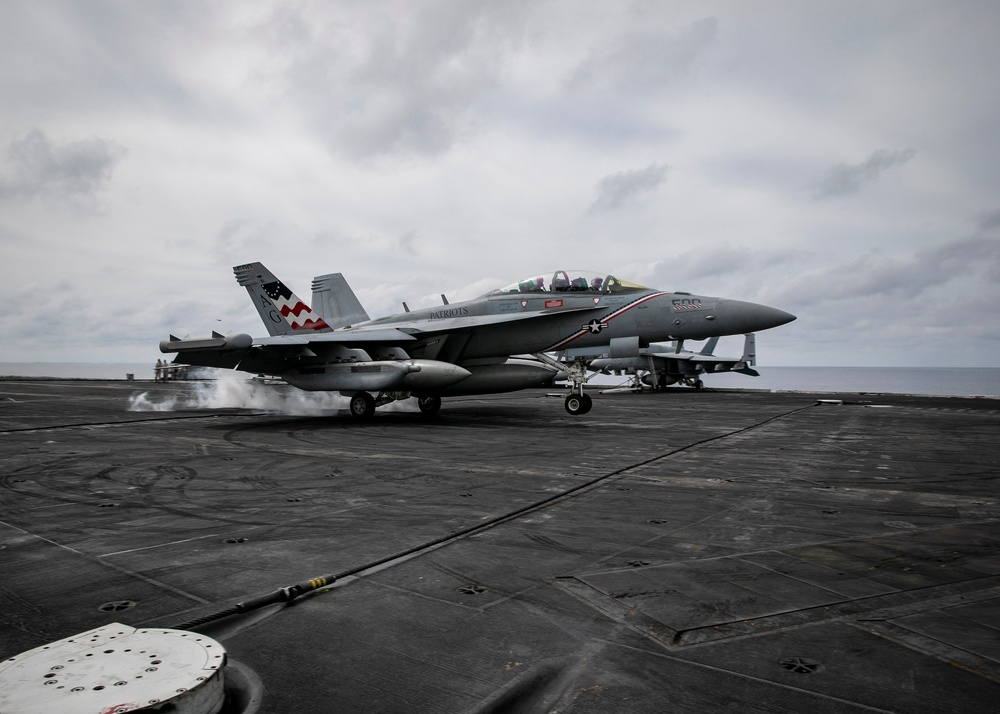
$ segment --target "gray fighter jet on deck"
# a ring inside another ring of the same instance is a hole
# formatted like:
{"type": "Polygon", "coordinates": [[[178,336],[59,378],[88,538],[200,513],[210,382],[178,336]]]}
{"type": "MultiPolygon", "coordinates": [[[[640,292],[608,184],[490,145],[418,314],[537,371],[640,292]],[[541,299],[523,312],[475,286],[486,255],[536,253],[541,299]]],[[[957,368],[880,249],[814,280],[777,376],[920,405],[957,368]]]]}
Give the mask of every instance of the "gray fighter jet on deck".
{"type": "Polygon", "coordinates": [[[238,283],[246,287],[270,335],[259,339],[245,334],[189,339],[170,338],[159,343],[162,353],[177,353],[177,363],[276,375],[298,388],[313,391],[338,391],[350,398],[350,411],[356,418],[370,418],[378,405],[413,396],[426,415],[439,411],[442,397],[512,391],[543,384],[564,369],[572,385],[564,406],[571,415],[590,411],[592,399],[583,391],[591,358],[579,358],[566,365],[546,353],[575,348],[606,346],[609,358],[638,357],[651,343],[750,333],[794,321],[795,316],[778,309],[743,301],[656,290],[608,275],[581,271],[559,270],[522,279],[473,300],[406,312],[372,321],[340,273],[316,277],[313,282],[313,311],[259,262],[234,267],[238,283]],[[529,353],[539,362],[509,357],[529,353]]]}
{"type": "Polygon", "coordinates": [[[675,340],[668,344],[653,344],[631,357],[611,358],[609,351],[591,348],[566,350],[556,355],[563,363],[581,359],[589,360],[588,368],[596,373],[626,375],[631,378],[631,385],[625,390],[640,391],[646,387],[659,391],[669,385],[682,384],[699,389],[703,388],[702,375],[726,372],[735,372],[751,376],[760,376],[753,367],[756,363],[756,343],[754,333],[745,334],[743,353],[738,357],[725,357],[714,354],[719,338],[711,337],[702,349],[696,352],[684,348],[684,340],[675,340]]]}

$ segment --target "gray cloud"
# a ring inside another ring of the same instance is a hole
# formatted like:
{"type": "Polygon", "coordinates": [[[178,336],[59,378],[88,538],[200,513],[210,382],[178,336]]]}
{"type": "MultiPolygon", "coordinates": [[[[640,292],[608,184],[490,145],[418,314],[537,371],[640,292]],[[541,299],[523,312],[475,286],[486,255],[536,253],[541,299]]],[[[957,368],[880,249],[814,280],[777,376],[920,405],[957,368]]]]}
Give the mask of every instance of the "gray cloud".
{"type": "Polygon", "coordinates": [[[713,250],[700,250],[681,253],[667,260],[657,263],[653,272],[655,285],[676,285],[678,280],[685,284],[696,284],[706,279],[729,275],[743,271],[758,271],[766,264],[775,261],[779,256],[771,254],[767,251],[755,250],[743,246],[733,247],[727,245],[713,250]]]}
{"type": "Polygon", "coordinates": [[[1000,227],[1000,208],[989,211],[985,211],[979,214],[977,218],[977,226],[980,231],[988,231],[1000,227]]]}
{"type": "Polygon", "coordinates": [[[967,285],[981,275],[994,284],[1000,282],[1000,240],[981,236],[973,236],[952,241],[905,255],[889,255],[881,250],[874,250],[845,263],[803,271],[787,282],[779,294],[779,299],[794,306],[805,306],[843,300],[873,298],[914,300],[935,288],[953,282],[967,285]]]}
{"type": "Polygon", "coordinates": [[[650,87],[663,85],[687,73],[696,57],[712,44],[717,34],[718,21],[713,16],[696,21],[670,37],[642,32],[630,33],[620,38],[611,50],[593,53],[578,65],[566,81],[566,87],[571,93],[586,88],[607,86],[650,87]]]}
{"type": "Polygon", "coordinates": [[[52,144],[41,130],[35,128],[22,139],[12,141],[7,147],[6,156],[11,172],[0,176],[0,199],[37,196],[70,197],[92,196],[98,192],[110,181],[114,168],[128,153],[127,149],[112,141],[96,137],[60,145],[52,144]]]}
{"type": "Polygon", "coordinates": [[[409,230],[398,238],[398,246],[400,251],[410,255],[417,255],[418,251],[416,245],[418,234],[416,230],[409,230]]]}
{"type": "Polygon", "coordinates": [[[599,180],[596,186],[598,195],[590,208],[591,212],[605,211],[617,208],[643,194],[651,192],[659,185],[665,181],[669,167],[665,164],[652,164],[646,168],[619,172],[605,177],[599,180]]]}
{"type": "Polygon", "coordinates": [[[353,158],[392,154],[436,155],[445,151],[473,129],[473,105],[498,85],[509,52],[521,42],[523,9],[520,3],[452,3],[430,0],[406,13],[365,13],[364,6],[356,8],[296,5],[279,9],[258,32],[273,48],[272,58],[289,58],[275,68],[264,68],[277,88],[291,87],[298,106],[312,115],[319,130],[330,137],[332,148],[353,158]]]}
{"type": "MultiPolygon", "coordinates": [[[[232,261],[241,262],[251,259],[246,256],[264,255],[272,250],[277,241],[288,240],[290,228],[271,221],[245,217],[235,217],[225,222],[216,232],[210,244],[212,257],[224,265],[232,261]]],[[[204,242],[199,240],[195,243],[200,247],[204,242]]]]}
{"type": "Polygon", "coordinates": [[[874,151],[864,163],[851,165],[841,164],[831,167],[813,189],[814,197],[818,199],[842,196],[857,193],[864,182],[875,182],[883,171],[894,166],[903,164],[910,160],[916,153],[913,148],[901,150],[888,150],[882,149],[874,151]]]}
{"type": "Polygon", "coordinates": [[[947,24],[930,2],[857,3],[849,13],[837,4],[723,2],[706,11],[694,3],[572,1],[320,0],[192,3],[81,3],[0,2],[0,189],[0,282],[2,357],[27,360],[158,359],[156,341],[170,332],[205,334],[214,327],[261,334],[256,313],[232,278],[230,266],[260,258],[303,295],[314,273],[343,271],[372,315],[399,311],[399,299],[436,305],[443,291],[455,302],[459,284],[478,294],[528,273],[565,265],[567,244],[584,257],[574,266],[609,271],[653,286],[757,301],[794,312],[800,320],[759,339],[787,364],[874,363],[987,366],[995,363],[1000,287],[1000,231],[1000,142],[995,141],[1000,101],[984,68],[1000,62],[995,4],[970,2],[950,6],[947,24]],[[46,293],[59,278],[85,274],[96,278],[59,293],[72,304],[40,299],[38,312],[26,307],[24,294],[46,293]],[[855,201],[892,184],[885,201],[855,201]],[[830,158],[829,145],[856,147],[830,158]],[[684,173],[655,165],[668,160],[684,173]]]}

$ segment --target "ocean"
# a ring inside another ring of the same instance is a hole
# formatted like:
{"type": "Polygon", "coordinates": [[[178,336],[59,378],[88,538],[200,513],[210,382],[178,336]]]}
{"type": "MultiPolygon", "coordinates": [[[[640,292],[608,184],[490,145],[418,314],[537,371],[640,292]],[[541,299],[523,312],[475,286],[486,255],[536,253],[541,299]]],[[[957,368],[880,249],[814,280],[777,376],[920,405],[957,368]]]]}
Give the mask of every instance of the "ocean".
{"type": "MultiPolygon", "coordinates": [[[[847,392],[976,396],[1000,396],[1000,368],[816,367],[780,367],[758,366],[759,377],[730,373],[704,375],[703,380],[707,387],[788,391],[847,392]]],[[[0,363],[0,376],[44,377],[70,379],[126,380],[149,381],[153,379],[153,364],[145,363],[0,363]]],[[[628,383],[625,378],[601,376],[592,383],[604,386],[628,383]]]]}
{"type": "Polygon", "coordinates": [[[755,368],[761,376],[754,377],[733,373],[710,374],[702,377],[706,387],[760,389],[775,391],[814,391],[975,396],[1000,396],[1000,368],[933,368],[873,367],[777,367],[764,366],[755,368]]]}

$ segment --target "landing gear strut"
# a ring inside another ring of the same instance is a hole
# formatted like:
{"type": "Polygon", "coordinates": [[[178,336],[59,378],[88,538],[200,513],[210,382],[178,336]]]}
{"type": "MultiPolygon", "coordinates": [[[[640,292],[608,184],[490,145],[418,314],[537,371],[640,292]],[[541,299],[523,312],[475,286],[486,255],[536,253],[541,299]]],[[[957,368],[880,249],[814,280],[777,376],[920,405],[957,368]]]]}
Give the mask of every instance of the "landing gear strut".
{"type": "Polygon", "coordinates": [[[592,407],[592,398],[584,392],[584,384],[598,374],[587,375],[589,362],[579,359],[567,364],[559,361],[544,353],[537,353],[532,356],[560,371],[566,371],[567,379],[572,382],[571,391],[565,401],[565,408],[568,413],[575,416],[588,413],[592,407]]]}

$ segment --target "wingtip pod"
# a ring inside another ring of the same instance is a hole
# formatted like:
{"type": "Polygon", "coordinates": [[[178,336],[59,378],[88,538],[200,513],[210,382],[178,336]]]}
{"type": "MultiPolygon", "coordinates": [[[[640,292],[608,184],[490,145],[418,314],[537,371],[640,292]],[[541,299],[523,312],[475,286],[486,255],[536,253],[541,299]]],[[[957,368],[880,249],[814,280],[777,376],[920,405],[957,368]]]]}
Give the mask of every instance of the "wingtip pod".
{"type": "Polygon", "coordinates": [[[209,338],[197,338],[179,339],[171,334],[170,339],[160,341],[159,348],[162,353],[174,353],[199,350],[212,350],[227,351],[248,349],[253,343],[253,339],[249,334],[238,333],[227,336],[223,336],[213,332],[213,336],[209,338]]]}

